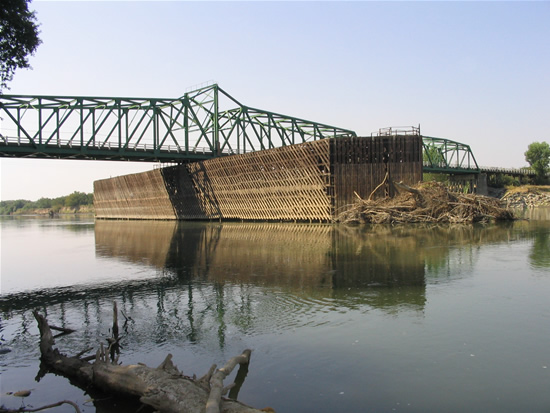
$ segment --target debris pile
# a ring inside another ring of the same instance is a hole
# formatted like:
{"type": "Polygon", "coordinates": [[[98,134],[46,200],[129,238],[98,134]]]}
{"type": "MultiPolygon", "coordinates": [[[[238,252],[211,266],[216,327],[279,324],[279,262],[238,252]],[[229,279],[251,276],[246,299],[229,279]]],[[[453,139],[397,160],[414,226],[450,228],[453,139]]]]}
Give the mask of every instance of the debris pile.
{"type": "Polygon", "coordinates": [[[415,223],[465,223],[486,222],[515,219],[514,214],[506,208],[502,207],[498,199],[472,194],[463,194],[450,192],[443,184],[436,182],[428,182],[419,184],[413,188],[403,184],[393,183],[399,190],[399,195],[393,198],[361,200],[337,216],[337,222],[348,224],[355,224],[370,223],[374,224],[415,223]]]}

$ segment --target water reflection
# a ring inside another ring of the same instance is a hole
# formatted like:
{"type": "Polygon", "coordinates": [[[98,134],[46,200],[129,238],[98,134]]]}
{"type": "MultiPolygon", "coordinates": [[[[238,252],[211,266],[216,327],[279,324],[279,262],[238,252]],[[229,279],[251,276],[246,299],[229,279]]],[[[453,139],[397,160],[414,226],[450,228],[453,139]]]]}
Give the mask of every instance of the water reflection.
{"type": "Polygon", "coordinates": [[[547,231],[541,229],[534,234],[533,244],[529,257],[531,265],[534,268],[541,269],[550,268],[550,226],[545,230],[547,231]]]}
{"type": "MultiPolygon", "coordinates": [[[[550,268],[550,222],[531,223],[527,221],[491,226],[376,226],[365,228],[323,225],[256,223],[198,223],[114,221],[96,221],[95,226],[95,253],[98,260],[131,263],[134,268],[148,269],[150,276],[115,282],[92,282],[0,296],[0,305],[5,318],[18,311],[39,308],[55,317],[59,326],[84,324],[87,328],[81,340],[91,340],[103,331],[110,318],[110,302],[117,300],[122,311],[134,320],[140,319],[140,327],[128,331],[136,345],[155,345],[175,340],[193,343],[215,343],[220,348],[224,347],[229,334],[260,334],[267,331],[282,331],[306,325],[330,322],[317,315],[334,311],[377,310],[391,314],[403,311],[423,313],[426,303],[426,285],[451,281],[470,276],[479,256],[481,246],[532,238],[531,265],[537,268],[550,268]]],[[[33,317],[23,317],[25,332],[33,317]]]]}
{"type": "Polygon", "coordinates": [[[170,221],[96,221],[95,226],[95,256],[101,260],[115,260],[155,269],[153,277],[104,283],[91,283],[78,286],[66,286],[11,295],[9,300],[1,299],[3,308],[19,309],[34,306],[45,307],[70,301],[121,297],[150,296],[154,290],[161,301],[168,291],[184,286],[185,295],[190,295],[211,287],[215,297],[225,294],[221,286],[240,288],[267,287],[290,294],[297,307],[308,300],[328,301],[347,308],[363,304],[378,308],[406,306],[421,310],[425,302],[425,284],[460,278],[471,270],[477,260],[480,245],[507,242],[523,238],[533,239],[531,258],[533,267],[547,267],[550,253],[548,248],[550,221],[537,223],[535,231],[527,221],[491,226],[376,226],[365,228],[323,225],[251,223],[227,223],[223,224],[181,223],[170,221]]]}
{"type": "Polygon", "coordinates": [[[543,206],[545,207],[529,208],[515,208],[514,211],[517,215],[525,219],[536,221],[550,221],[550,206],[543,206]]]}
{"type": "MultiPolygon", "coordinates": [[[[467,342],[462,336],[476,330],[489,339],[485,323],[460,330],[455,321],[474,323],[495,303],[494,291],[504,288],[502,307],[495,307],[493,325],[503,324],[502,310],[510,308],[509,297],[532,299],[533,293],[515,294],[526,282],[517,278],[519,273],[528,279],[537,273],[537,289],[550,267],[550,221],[525,221],[489,226],[377,226],[364,228],[339,226],[250,223],[202,223],[98,221],[92,229],[89,222],[67,224],[46,220],[22,225],[20,229],[3,233],[13,246],[16,234],[26,248],[30,239],[58,245],[55,249],[33,248],[44,269],[39,276],[54,278],[62,269],[72,275],[50,289],[37,284],[22,286],[18,292],[0,295],[0,336],[13,351],[0,360],[0,371],[8,377],[38,361],[37,332],[31,308],[46,313],[51,324],[78,329],[78,334],[59,338],[58,345],[73,355],[86,348],[95,347],[107,336],[112,320],[112,301],[116,300],[123,315],[120,319],[124,342],[124,363],[141,362],[156,366],[169,350],[186,365],[196,359],[220,363],[252,343],[259,346],[266,357],[273,350],[273,363],[279,363],[279,354],[295,357],[289,364],[316,365],[321,358],[344,360],[346,374],[360,363],[364,363],[350,382],[364,383],[363,370],[377,371],[370,399],[379,393],[374,387],[378,381],[381,389],[403,376],[410,360],[431,360],[436,347],[452,347],[438,361],[463,353],[452,344],[467,342]],[[470,314],[459,298],[450,309],[446,307],[456,289],[490,279],[488,301],[469,300],[480,305],[470,314]],[[525,272],[526,266],[516,265],[517,274],[500,274],[492,279],[488,270],[503,259],[525,262],[535,271],[525,272]],[[396,376],[380,381],[397,353],[406,355],[407,362],[395,368],[396,376]],[[350,358],[342,358],[342,340],[355,346],[346,348],[350,358]],[[55,267],[43,256],[58,253],[50,259],[62,263],[55,267]],[[411,348],[428,354],[411,357],[411,348]],[[321,341],[313,353],[309,342],[321,341]],[[67,250],[75,251],[74,259],[67,260],[67,250]],[[376,357],[363,357],[375,348],[376,357]],[[331,344],[336,352],[322,352],[331,344]],[[439,338],[451,337],[440,346],[439,338]],[[79,248],[92,256],[85,259],[79,248]],[[375,361],[381,359],[378,372],[375,361]]],[[[289,371],[282,368],[279,383],[288,381],[289,371]]],[[[411,383],[418,383],[416,370],[410,372],[411,383]]],[[[489,341],[486,354],[492,353],[496,343],[489,341]]],[[[425,377],[434,377],[442,373],[437,368],[425,377]]],[[[200,372],[205,368],[189,366],[190,372],[200,372]]],[[[276,372],[265,358],[262,366],[276,372]]],[[[10,277],[32,280],[8,271],[10,277]]],[[[504,335],[498,342],[506,343],[510,338],[504,335]]],[[[310,373],[317,380],[324,373],[310,373]]],[[[250,388],[250,394],[258,394],[259,390],[250,388]]],[[[542,313],[537,306],[532,314],[542,313]]]]}
{"type": "Polygon", "coordinates": [[[185,282],[190,280],[219,285],[244,285],[273,287],[291,293],[296,297],[321,299],[340,299],[340,305],[344,305],[367,288],[403,288],[414,287],[414,296],[402,296],[400,304],[422,305],[425,283],[423,258],[419,251],[422,245],[415,241],[415,230],[405,233],[378,229],[367,232],[358,229],[320,225],[269,224],[265,223],[196,225],[169,223],[155,224],[155,240],[171,238],[163,264],[159,264],[162,247],[158,245],[154,251],[149,249],[150,237],[134,236],[141,223],[127,222],[98,222],[96,226],[96,249],[103,256],[109,255],[118,259],[134,261],[143,260],[150,253],[148,261],[154,263],[168,275],[185,282]]]}

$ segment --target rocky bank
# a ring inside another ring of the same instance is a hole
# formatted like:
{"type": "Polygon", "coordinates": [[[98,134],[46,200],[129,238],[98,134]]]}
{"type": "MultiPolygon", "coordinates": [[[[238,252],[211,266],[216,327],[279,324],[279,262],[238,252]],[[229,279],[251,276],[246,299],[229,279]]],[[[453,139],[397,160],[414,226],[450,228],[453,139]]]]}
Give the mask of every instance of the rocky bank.
{"type": "Polygon", "coordinates": [[[524,187],[513,188],[508,190],[501,196],[501,200],[505,203],[506,207],[513,208],[522,208],[545,207],[550,206],[550,186],[522,186],[524,187]]]}

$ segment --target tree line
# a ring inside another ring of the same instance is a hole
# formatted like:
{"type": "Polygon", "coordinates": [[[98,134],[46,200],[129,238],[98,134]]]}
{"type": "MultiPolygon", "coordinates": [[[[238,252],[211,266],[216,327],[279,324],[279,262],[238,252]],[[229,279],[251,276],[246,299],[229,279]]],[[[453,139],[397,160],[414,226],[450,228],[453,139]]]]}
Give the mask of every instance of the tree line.
{"type": "Polygon", "coordinates": [[[55,198],[41,198],[36,201],[22,200],[14,200],[0,201],[0,215],[8,215],[33,211],[39,209],[47,209],[54,212],[58,212],[65,207],[77,210],[82,206],[93,206],[93,193],[87,193],[75,191],[72,194],[55,198]]]}

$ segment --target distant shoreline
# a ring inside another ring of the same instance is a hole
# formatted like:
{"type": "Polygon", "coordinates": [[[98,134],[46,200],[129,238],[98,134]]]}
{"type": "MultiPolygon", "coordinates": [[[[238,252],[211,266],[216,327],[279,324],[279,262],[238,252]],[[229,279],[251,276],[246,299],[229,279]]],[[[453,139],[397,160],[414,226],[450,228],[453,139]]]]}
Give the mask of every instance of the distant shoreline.
{"type": "Polygon", "coordinates": [[[10,214],[4,214],[0,215],[1,216],[42,216],[75,215],[91,215],[93,216],[95,212],[93,206],[81,206],[78,208],[64,207],[55,212],[53,209],[47,208],[41,208],[21,210],[16,211],[10,214]]]}

